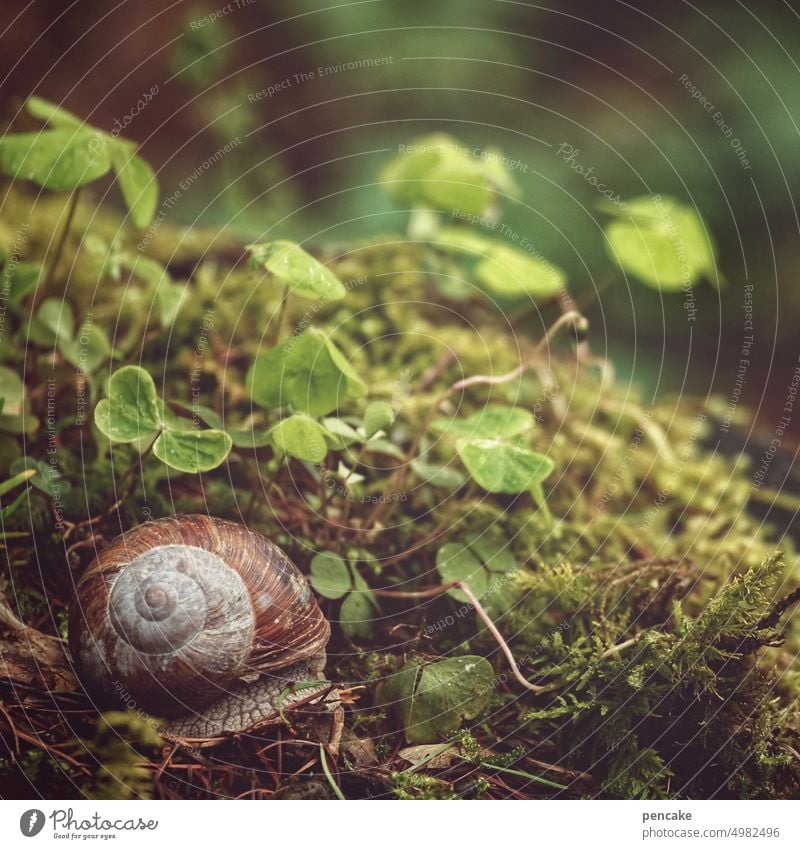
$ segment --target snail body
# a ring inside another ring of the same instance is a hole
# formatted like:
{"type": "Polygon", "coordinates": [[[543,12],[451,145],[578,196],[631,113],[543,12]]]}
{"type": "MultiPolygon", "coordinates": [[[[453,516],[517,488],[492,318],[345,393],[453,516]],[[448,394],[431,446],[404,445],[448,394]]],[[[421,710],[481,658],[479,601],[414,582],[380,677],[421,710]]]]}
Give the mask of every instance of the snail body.
{"type": "MultiPolygon", "coordinates": [[[[280,712],[276,697],[294,682],[319,680],[323,673],[330,630],[305,578],[281,549],[265,538],[235,523],[198,515],[145,523],[119,537],[93,561],[79,580],[70,613],[69,644],[79,678],[89,694],[100,703],[112,702],[123,692],[128,703],[154,715],[171,719],[168,731],[181,736],[215,736],[226,731],[240,731],[280,712]]],[[[313,692],[302,690],[299,695],[305,698],[313,692]]]]}

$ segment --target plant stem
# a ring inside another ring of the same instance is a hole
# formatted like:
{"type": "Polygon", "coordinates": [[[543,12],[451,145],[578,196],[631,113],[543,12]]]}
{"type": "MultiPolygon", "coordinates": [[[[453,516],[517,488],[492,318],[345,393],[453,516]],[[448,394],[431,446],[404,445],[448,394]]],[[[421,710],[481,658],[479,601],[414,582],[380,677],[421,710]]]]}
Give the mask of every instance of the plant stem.
{"type": "Polygon", "coordinates": [[[57,268],[62,256],[65,246],[76,212],[81,190],[77,187],[71,194],[68,207],[66,219],[54,251],[52,260],[49,264],[44,280],[34,291],[30,303],[30,313],[33,318],[40,297],[46,295],[50,290],[57,268]]]}
{"type": "Polygon", "coordinates": [[[326,757],[324,746],[320,743],[320,762],[325,776],[332,789],[339,800],[346,801],[346,798],[330,772],[326,757]]]}

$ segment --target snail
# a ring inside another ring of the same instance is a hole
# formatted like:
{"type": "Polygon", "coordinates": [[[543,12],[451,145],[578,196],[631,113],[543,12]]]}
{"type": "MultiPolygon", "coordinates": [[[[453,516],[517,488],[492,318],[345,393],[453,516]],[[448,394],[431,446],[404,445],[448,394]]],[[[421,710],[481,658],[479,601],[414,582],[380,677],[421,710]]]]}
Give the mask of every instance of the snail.
{"type": "Polygon", "coordinates": [[[282,709],[330,688],[322,681],[330,630],[306,579],[278,546],[241,525],[201,515],[149,521],[120,536],[93,561],[78,581],[69,619],[69,644],[77,674],[88,694],[102,704],[116,702],[168,719],[167,735],[182,737],[211,737],[247,729],[281,713],[282,709]],[[307,685],[294,691],[292,684],[307,685]]]}

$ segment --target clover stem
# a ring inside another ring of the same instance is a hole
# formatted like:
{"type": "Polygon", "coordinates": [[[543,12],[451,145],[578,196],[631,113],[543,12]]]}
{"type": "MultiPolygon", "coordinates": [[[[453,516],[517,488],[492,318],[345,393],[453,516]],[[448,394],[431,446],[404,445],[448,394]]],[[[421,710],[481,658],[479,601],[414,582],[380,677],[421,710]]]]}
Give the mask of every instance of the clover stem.
{"type": "Polygon", "coordinates": [[[73,223],[77,208],[81,190],[77,188],[71,193],[64,226],[61,231],[44,279],[40,286],[36,287],[30,300],[30,313],[33,317],[40,296],[47,294],[50,289],[64,250],[67,238],[73,223]]]}

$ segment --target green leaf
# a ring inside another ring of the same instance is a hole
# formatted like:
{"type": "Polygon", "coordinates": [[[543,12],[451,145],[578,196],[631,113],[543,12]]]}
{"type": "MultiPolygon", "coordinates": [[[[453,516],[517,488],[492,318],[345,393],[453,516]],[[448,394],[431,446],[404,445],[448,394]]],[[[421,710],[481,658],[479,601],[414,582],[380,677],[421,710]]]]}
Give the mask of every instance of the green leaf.
{"type": "Polygon", "coordinates": [[[54,497],[62,495],[68,491],[71,487],[68,481],[64,480],[57,468],[44,460],[39,460],[29,456],[19,458],[13,462],[9,471],[18,477],[25,475],[34,487],[48,496],[54,497]]]}
{"type": "MultiPolygon", "coordinates": [[[[506,613],[518,599],[518,591],[508,580],[518,569],[518,564],[513,554],[506,546],[492,542],[484,535],[479,536],[469,535],[463,543],[446,543],[437,552],[436,565],[443,582],[460,581],[467,582],[474,593],[492,615],[506,613]]],[[[468,598],[461,589],[451,589],[448,594],[460,602],[467,602],[468,598]]]]}
{"type": "Polygon", "coordinates": [[[158,308],[159,318],[160,323],[163,328],[170,328],[176,320],[184,299],[186,292],[186,287],[181,284],[165,281],[160,284],[156,291],[156,300],[158,308]]]}
{"type": "Polygon", "coordinates": [[[288,357],[286,366],[287,380],[286,390],[293,406],[315,416],[320,416],[337,408],[346,397],[360,397],[366,393],[366,387],[340,350],[327,335],[312,327],[298,339],[288,357]]]}
{"type": "Polygon", "coordinates": [[[365,437],[368,439],[375,435],[378,431],[385,429],[391,424],[394,419],[394,412],[390,403],[385,401],[376,401],[370,403],[367,407],[364,417],[364,429],[365,437]]]}
{"type": "Polygon", "coordinates": [[[492,493],[516,494],[529,490],[532,486],[545,480],[553,472],[554,464],[550,459],[527,448],[522,441],[508,442],[498,439],[476,438],[458,440],[456,447],[458,453],[474,480],[485,490],[492,493]]]}
{"type": "MultiPolygon", "coordinates": [[[[465,543],[447,543],[438,550],[436,557],[436,566],[443,583],[462,581],[467,582],[479,600],[486,592],[488,585],[488,579],[482,563],[469,549],[465,543]]],[[[467,597],[462,590],[454,588],[447,593],[460,602],[468,602],[467,597]]]]}
{"type": "Polygon", "coordinates": [[[12,269],[8,266],[3,270],[8,288],[8,298],[11,303],[16,304],[35,288],[41,276],[42,270],[42,264],[33,262],[19,262],[12,269]]]}
{"type": "Polygon", "coordinates": [[[29,337],[36,345],[49,346],[57,342],[71,339],[74,333],[74,318],[71,306],[65,301],[54,298],[48,298],[43,301],[35,317],[29,324],[29,337]]]}
{"type": "Polygon", "coordinates": [[[367,391],[367,387],[348,360],[330,337],[326,337],[325,343],[330,357],[334,364],[346,379],[347,383],[347,396],[354,398],[363,397],[367,391]]]}
{"type": "Polygon", "coordinates": [[[72,365],[86,373],[91,373],[111,357],[111,347],[104,330],[93,324],[80,330],[74,338],[64,338],[59,341],[59,349],[67,361],[72,365]]]}
{"type": "Polygon", "coordinates": [[[445,419],[440,417],[433,422],[432,426],[439,431],[451,433],[472,438],[510,438],[524,433],[532,427],[534,419],[532,414],[522,408],[499,405],[490,405],[464,419],[445,419]]]}
{"type": "Polygon", "coordinates": [[[274,347],[259,355],[252,364],[246,376],[246,387],[253,401],[263,408],[268,410],[286,405],[289,401],[282,388],[285,377],[286,359],[286,353],[282,347],[274,347]]]}
{"type": "Polygon", "coordinates": [[[37,474],[38,468],[24,468],[23,470],[15,474],[10,478],[0,483],[0,496],[3,496],[17,487],[25,483],[37,474]]]}
{"type": "Polygon", "coordinates": [[[548,299],[563,290],[565,283],[565,277],[559,269],[531,255],[511,246],[499,244],[493,247],[491,253],[476,266],[475,275],[492,293],[499,296],[516,297],[527,294],[533,298],[548,299]]]}
{"type": "Polygon", "coordinates": [[[280,240],[248,246],[254,262],[263,266],[272,274],[289,287],[290,291],[309,299],[339,300],[345,296],[347,290],[334,273],[295,243],[287,240],[280,240]]]}
{"type": "Polygon", "coordinates": [[[465,483],[466,479],[459,471],[448,466],[430,463],[418,457],[411,464],[412,469],[419,478],[433,486],[437,486],[450,491],[455,491],[465,483]]]}
{"type": "Polygon", "coordinates": [[[24,406],[25,388],[23,382],[17,373],[9,368],[4,366],[0,366],[0,397],[3,401],[2,412],[3,417],[7,417],[18,416],[22,414],[24,406]]]}
{"type": "Polygon", "coordinates": [[[352,638],[369,639],[372,635],[372,622],[374,615],[373,603],[369,591],[361,590],[356,592],[350,592],[343,601],[340,610],[340,623],[343,631],[347,636],[352,638]]]}
{"type": "Polygon", "coordinates": [[[496,165],[488,165],[449,135],[438,133],[416,138],[380,172],[379,178],[398,201],[412,208],[430,208],[451,212],[455,209],[467,214],[478,215],[486,211],[495,197],[496,179],[496,165]]]}
{"type": "Polygon", "coordinates": [[[289,455],[306,462],[318,463],[322,461],[327,453],[327,445],[324,428],[311,418],[303,415],[294,415],[281,421],[271,429],[271,436],[274,446],[289,455]]]}
{"type": "Polygon", "coordinates": [[[549,263],[521,249],[487,237],[465,228],[444,228],[436,235],[435,244],[440,248],[473,256],[478,260],[474,272],[477,280],[493,294],[503,297],[518,297],[525,295],[541,299],[550,298],[564,288],[566,279],[562,271],[549,263]]]}
{"type": "Polygon", "coordinates": [[[337,555],[329,552],[323,552],[316,555],[312,560],[310,566],[310,582],[315,591],[320,595],[329,599],[339,599],[351,590],[352,584],[350,573],[343,559],[337,555]]]}
{"type": "Polygon", "coordinates": [[[114,442],[130,442],[154,437],[162,425],[162,415],[153,378],[143,369],[136,366],[126,366],[114,372],[109,381],[107,399],[100,400],[95,409],[95,423],[102,433],[114,442]]]}
{"type": "Polygon", "coordinates": [[[100,133],[79,129],[64,128],[31,133],[8,135],[0,140],[0,168],[8,175],[16,178],[31,180],[45,188],[56,191],[72,190],[105,175],[111,168],[107,139],[100,133]]]}
{"type": "Polygon", "coordinates": [[[205,472],[218,467],[228,455],[232,446],[231,436],[221,430],[175,430],[169,429],[162,432],[155,441],[152,452],[167,465],[179,471],[190,473],[205,472]]]}
{"type": "Polygon", "coordinates": [[[339,418],[331,417],[322,419],[322,423],[325,428],[328,440],[334,450],[342,450],[356,443],[364,442],[362,436],[352,427],[346,422],[339,418]]]}
{"type": "Polygon", "coordinates": [[[84,128],[84,122],[71,112],[43,98],[36,96],[30,96],[26,103],[27,111],[34,117],[57,128],[84,128]]]}
{"type": "Polygon", "coordinates": [[[666,291],[675,291],[707,277],[715,286],[719,279],[713,244],[703,221],[696,211],[671,198],[654,196],[636,198],[628,202],[626,210],[614,209],[615,219],[606,226],[605,233],[608,253],[623,271],[630,273],[649,286],[666,291]]]}
{"type": "Polygon", "coordinates": [[[384,682],[379,691],[379,697],[382,702],[393,706],[404,728],[407,741],[412,744],[431,743],[444,739],[459,729],[463,721],[476,718],[486,709],[494,686],[494,673],[491,665],[485,658],[467,655],[424,664],[412,661],[384,682]]]}
{"type": "Polygon", "coordinates": [[[135,144],[116,138],[110,145],[110,160],[116,174],[124,200],[130,212],[132,220],[137,227],[142,228],[149,226],[156,214],[159,196],[158,180],[149,164],[135,152],[135,144]]]}

